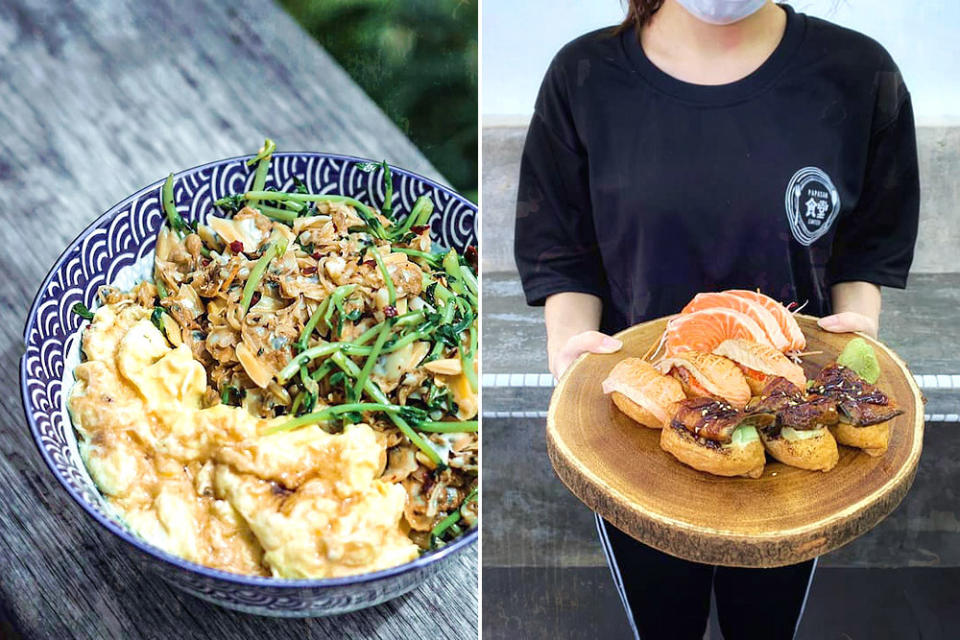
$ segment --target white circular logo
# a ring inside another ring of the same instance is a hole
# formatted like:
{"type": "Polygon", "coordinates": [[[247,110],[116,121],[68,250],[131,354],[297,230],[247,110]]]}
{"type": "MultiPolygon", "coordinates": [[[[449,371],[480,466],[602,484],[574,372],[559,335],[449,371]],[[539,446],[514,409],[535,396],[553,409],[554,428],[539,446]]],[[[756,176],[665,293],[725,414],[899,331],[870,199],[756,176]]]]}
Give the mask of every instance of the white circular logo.
{"type": "Polygon", "coordinates": [[[840,199],[836,188],[825,172],[815,167],[805,167],[796,172],[789,182],[785,193],[785,208],[793,236],[802,245],[809,246],[827,232],[840,210],[840,199]]]}

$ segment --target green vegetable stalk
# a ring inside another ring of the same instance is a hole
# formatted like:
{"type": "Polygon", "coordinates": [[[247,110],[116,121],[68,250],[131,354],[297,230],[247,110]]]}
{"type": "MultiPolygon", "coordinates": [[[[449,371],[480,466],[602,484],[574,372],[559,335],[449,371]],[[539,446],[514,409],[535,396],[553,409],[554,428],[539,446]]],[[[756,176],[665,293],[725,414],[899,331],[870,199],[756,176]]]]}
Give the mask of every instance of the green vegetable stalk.
{"type": "Polygon", "coordinates": [[[312,410],[317,398],[319,397],[319,388],[318,384],[314,379],[310,377],[307,367],[302,365],[299,370],[302,384],[306,393],[305,399],[306,409],[308,412],[312,410]]]}
{"type": "Polygon", "coordinates": [[[435,546],[436,541],[453,525],[459,521],[462,516],[460,510],[458,509],[452,513],[438,523],[431,531],[431,546],[435,546]]]}
{"type": "Polygon", "coordinates": [[[243,195],[247,200],[258,201],[265,200],[270,201],[321,202],[343,203],[354,207],[369,229],[371,234],[381,239],[388,239],[386,232],[373,210],[353,197],[319,194],[307,194],[267,191],[253,189],[243,195]]]}
{"type": "Polygon", "coordinates": [[[291,378],[299,371],[301,366],[305,366],[318,357],[327,356],[340,352],[345,352],[351,355],[365,355],[371,352],[370,348],[343,342],[326,342],[307,349],[294,357],[276,376],[281,385],[291,378]]]}
{"type": "Polygon", "coordinates": [[[280,237],[269,245],[265,250],[254,266],[246,282],[242,293],[241,302],[241,315],[244,316],[248,311],[253,295],[269,264],[273,258],[282,256],[285,252],[287,247],[287,239],[280,237]]]}
{"type": "Polygon", "coordinates": [[[401,238],[407,234],[413,226],[422,226],[427,222],[432,214],[434,206],[432,201],[426,196],[420,196],[415,203],[413,208],[400,226],[391,230],[390,237],[391,240],[396,240],[401,238]]]}
{"type": "Polygon", "coordinates": [[[94,318],[94,314],[81,302],[77,302],[71,309],[74,313],[78,315],[82,318],[87,320],[91,320],[94,318]]]}
{"type": "Polygon", "coordinates": [[[310,374],[313,380],[320,380],[328,374],[334,367],[334,363],[329,359],[325,361],[310,374]]]}
{"type": "Polygon", "coordinates": [[[457,524],[463,517],[463,510],[467,504],[477,499],[477,491],[475,488],[466,496],[458,509],[442,520],[431,530],[431,548],[435,548],[437,544],[441,539],[444,533],[450,530],[454,531],[455,535],[459,535],[460,530],[457,524]]]}
{"type": "Polygon", "coordinates": [[[258,152],[257,155],[246,161],[248,167],[265,159],[269,160],[274,152],[276,151],[276,146],[275,142],[268,138],[266,138],[264,144],[258,152]]]}
{"type": "Polygon", "coordinates": [[[478,392],[479,386],[474,364],[478,341],[476,328],[471,326],[468,332],[468,348],[464,349],[462,345],[459,349],[460,356],[463,372],[467,379],[474,393],[478,392]]]}
{"type": "Polygon", "coordinates": [[[409,256],[422,259],[433,269],[440,269],[442,266],[442,262],[443,256],[437,254],[429,253],[404,247],[392,247],[392,251],[406,254],[409,256]]]}
{"type": "Polygon", "coordinates": [[[263,146],[255,157],[247,161],[248,166],[256,162],[257,166],[252,186],[254,191],[262,191],[264,187],[270,163],[272,158],[272,154],[276,149],[276,145],[271,139],[267,138],[263,146]]]}
{"type": "Polygon", "coordinates": [[[329,295],[317,306],[303,329],[299,338],[295,346],[298,352],[305,351],[308,347],[309,339],[316,327],[320,319],[325,313],[330,301],[329,295]]]}
{"type": "Polygon", "coordinates": [[[173,194],[174,176],[171,172],[165,181],[161,191],[161,195],[162,205],[171,229],[178,234],[181,239],[190,233],[190,229],[177,211],[173,194]]]}
{"type": "Polygon", "coordinates": [[[469,267],[463,267],[462,265],[460,271],[463,282],[466,286],[467,290],[472,294],[471,298],[476,307],[476,302],[479,291],[479,286],[476,278],[469,267]]]}
{"type": "Polygon", "coordinates": [[[423,421],[416,424],[417,429],[424,432],[437,433],[451,433],[474,432],[478,432],[478,421],[475,420],[471,421],[423,421]]]}
{"type": "Polygon", "coordinates": [[[353,293],[357,285],[353,284],[339,286],[332,292],[328,298],[329,302],[324,312],[323,318],[325,323],[328,328],[335,329],[335,334],[338,339],[342,329],[342,323],[344,314],[343,309],[343,302],[347,296],[353,293]],[[338,311],[338,319],[336,327],[333,326],[332,319],[334,311],[338,311]]]}
{"type": "Polygon", "coordinates": [[[298,218],[298,212],[285,209],[281,209],[262,204],[258,206],[259,211],[264,215],[272,219],[289,224],[290,224],[298,218]]]}
{"type": "Polygon", "coordinates": [[[384,322],[376,340],[373,345],[362,369],[357,377],[357,381],[351,392],[352,400],[357,401],[362,394],[365,385],[386,341],[389,337],[392,330],[393,324],[392,318],[384,322]]]}
{"type": "MultiPolygon", "coordinates": [[[[339,351],[349,355],[365,356],[371,354],[371,348],[363,346],[380,333],[383,329],[385,321],[372,327],[351,342],[335,342],[323,343],[303,350],[289,362],[277,375],[279,382],[283,383],[290,379],[298,370],[300,366],[305,366],[317,358],[330,355],[339,351]]],[[[429,337],[429,331],[419,331],[406,334],[388,347],[384,347],[382,353],[390,353],[403,348],[412,342],[429,337]]],[[[423,312],[410,312],[394,319],[394,328],[415,324],[423,320],[424,316],[423,312]]],[[[296,344],[298,351],[301,344],[306,345],[305,338],[312,334],[313,328],[309,325],[323,308],[323,302],[315,311],[296,344]]],[[[317,381],[322,376],[315,373],[310,376],[317,381]]],[[[343,285],[350,288],[355,285],[343,285]]]]}
{"type": "Polygon", "coordinates": [[[239,406],[241,399],[241,392],[237,387],[230,385],[225,385],[221,391],[221,401],[223,405],[239,406]],[[236,404],[232,401],[236,397],[236,404]]]}
{"type": "Polygon", "coordinates": [[[475,286],[476,282],[472,275],[467,268],[462,268],[459,260],[459,256],[455,250],[451,249],[443,259],[443,266],[447,276],[447,284],[452,291],[461,296],[465,296],[475,308],[478,304],[477,293],[466,284],[468,276],[471,282],[475,286]]]}
{"type": "MultiPolygon", "coordinates": [[[[446,464],[434,448],[399,415],[391,413],[387,415],[403,434],[416,446],[441,470],[447,468],[446,464]]],[[[336,353],[331,356],[331,360],[347,374],[355,378],[359,376],[360,371],[356,364],[349,360],[341,353],[336,353]]],[[[376,402],[384,404],[390,404],[386,396],[373,381],[368,379],[364,382],[363,390],[376,402]]]]}
{"type": "Polygon", "coordinates": [[[391,171],[389,166],[385,160],[381,164],[383,170],[384,182],[385,186],[384,193],[384,200],[381,209],[384,216],[392,220],[393,214],[392,208],[393,190],[393,184],[391,171]]]}
{"type": "Polygon", "coordinates": [[[264,431],[265,435],[292,430],[305,425],[325,423],[337,415],[346,413],[370,411],[377,411],[389,414],[406,414],[419,415],[420,411],[412,408],[386,403],[349,403],[330,407],[300,416],[264,431]]]}
{"type": "Polygon", "coordinates": [[[382,257],[379,252],[375,248],[370,252],[372,253],[381,273],[388,291],[389,305],[394,308],[396,304],[396,292],[394,284],[382,257]]]}

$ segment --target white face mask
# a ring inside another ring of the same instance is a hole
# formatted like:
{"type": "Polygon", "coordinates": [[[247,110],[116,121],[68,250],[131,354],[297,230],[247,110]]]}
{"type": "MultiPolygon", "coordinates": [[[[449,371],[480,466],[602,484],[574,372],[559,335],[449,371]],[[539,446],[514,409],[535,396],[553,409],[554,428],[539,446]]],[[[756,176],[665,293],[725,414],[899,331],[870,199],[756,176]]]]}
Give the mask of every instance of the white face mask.
{"type": "Polygon", "coordinates": [[[704,22],[721,25],[731,24],[739,21],[755,13],[765,5],[768,0],[675,0],[695,17],[704,22]]]}

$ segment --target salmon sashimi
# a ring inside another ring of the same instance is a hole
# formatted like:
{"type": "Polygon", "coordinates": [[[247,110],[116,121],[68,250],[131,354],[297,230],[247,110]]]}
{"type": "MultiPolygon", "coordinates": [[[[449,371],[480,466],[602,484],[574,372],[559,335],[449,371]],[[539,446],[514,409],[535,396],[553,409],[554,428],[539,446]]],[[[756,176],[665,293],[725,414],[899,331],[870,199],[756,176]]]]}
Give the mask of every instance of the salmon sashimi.
{"type": "Polygon", "coordinates": [[[695,351],[710,353],[726,339],[744,339],[768,346],[773,347],[765,332],[756,321],[746,314],[725,307],[715,307],[676,316],[668,322],[664,335],[664,347],[668,358],[684,351],[695,351]]]}
{"type": "Polygon", "coordinates": [[[728,308],[746,315],[755,321],[763,330],[772,346],[779,351],[786,351],[790,345],[790,341],[774,315],[765,306],[754,300],[726,292],[698,293],[683,309],[680,313],[685,314],[712,308],[728,308]]]}
{"type": "Polygon", "coordinates": [[[777,321],[788,341],[787,352],[802,352],[806,346],[806,340],[794,316],[781,303],[770,297],[757,291],[741,290],[729,290],[724,292],[760,304],[772,314],[777,321]]]}

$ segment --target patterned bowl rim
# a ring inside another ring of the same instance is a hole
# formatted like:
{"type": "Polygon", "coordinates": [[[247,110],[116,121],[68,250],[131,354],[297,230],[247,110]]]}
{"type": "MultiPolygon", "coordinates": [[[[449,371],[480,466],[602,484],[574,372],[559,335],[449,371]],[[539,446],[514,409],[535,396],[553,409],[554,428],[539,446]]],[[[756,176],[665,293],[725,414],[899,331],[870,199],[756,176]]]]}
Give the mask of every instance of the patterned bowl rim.
{"type": "MultiPolygon", "coordinates": [[[[479,529],[476,525],[452,542],[439,549],[428,552],[409,562],[378,571],[335,578],[315,579],[286,579],[233,573],[208,567],[183,559],[147,542],[100,513],[85,501],[58,471],[53,460],[42,443],[39,427],[33,417],[27,382],[26,355],[20,362],[20,389],[24,410],[34,442],[47,466],[60,484],[83,510],[108,531],[153,558],[207,578],[229,582],[240,586],[300,589],[335,588],[387,579],[421,569],[476,543],[479,529]]],[[[72,252],[100,223],[117,215],[131,203],[149,192],[156,190],[164,183],[162,178],[118,202],[84,228],[64,250],[47,273],[31,305],[24,328],[23,337],[25,345],[35,324],[40,300],[54,276],[72,252]]],[[[465,197],[432,179],[388,163],[392,171],[400,172],[456,197],[476,213],[478,207],[465,197]]],[[[276,152],[275,157],[312,157],[359,163],[379,163],[373,160],[347,155],[318,152],[276,152]]],[[[208,162],[173,174],[176,179],[216,166],[252,159],[255,153],[208,162]]]]}

